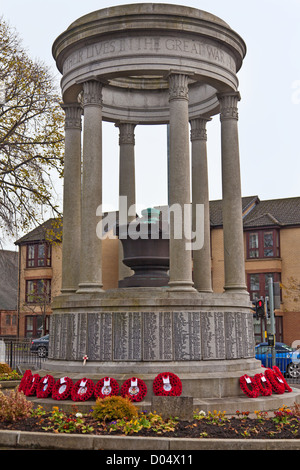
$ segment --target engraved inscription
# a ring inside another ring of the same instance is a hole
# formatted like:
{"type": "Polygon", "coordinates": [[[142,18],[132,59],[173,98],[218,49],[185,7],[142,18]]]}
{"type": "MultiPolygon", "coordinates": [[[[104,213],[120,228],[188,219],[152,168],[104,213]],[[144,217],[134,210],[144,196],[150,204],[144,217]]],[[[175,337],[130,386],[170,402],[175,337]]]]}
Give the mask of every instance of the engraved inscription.
{"type": "Polygon", "coordinates": [[[240,312],[236,312],[235,314],[235,318],[236,324],[235,323],[236,331],[236,340],[237,356],[240,357],[244,357],[244,327],[245,325],[243,319],[244,321],[244,314],[240,312]]]}
{"type": "Polygon", "coordinates": [[[225,337],[224,314],[221,312],[202,312],[202,347],[203,359],[225,359],[225,337]]]}
{"type": "Polygon", "coordinates": [[[170,56],[171,55],[205,59],[206,61],[218,63],[235,73],[235,64],[234,60],[228,52],[208,41],[188,39],[181,39],[171,36],[162,37],[158,36],[146,36],[142,37],[138,36],[137,37],[113,39],[111,40],[104,40],[84,47],[70,54],[64,63],[63,72],[64,74],[73,69],[81,65],[91,61],[112,57],[113,58],[137,54],[157,54],[170,56]]]}
{"type": "Polygon", "coordinates": [[[88,349],[87,354],[90,360],[111,361],[112,359],[112,313],[108,312],[103,312],[100,314],[89,314],[88,319],[88,349]]]}
{"type": "Polygon", "coordinates": [[[144,333],[143,357],[144,361],[159,360],[167,361],[172,360],[172,320],[170,312],[143,312],[144,326],[144,333]]]}
{"type": "Polygon", "coordinates": [[[83,356],[87,353],[87,314],[85,313],[86,314],[81,314],[78,319],[77,336],[77,352],[76,350],[77,355],[76,359],[82,360],[83,356]]]}
{"type": "Polygon", "coordinates": [[[201,360],[201,345],[200,322],[200,312],[194,311],[192,312],[174,312],[174,320],[173,324],[174,332],[174,352],[175,360],[201,360]]]}
{"type": "Polygon", "coordinates": [[[224,317],[224,313],[222,312],[216,312],[214,313],[215,321],[215,331],[216,353],[216,358],[219,359],[225,359],[225,330],[224,317]]]}
{"type": "Polygon", "coordinates": [[[142,360],[142,349],[141,345],[142,341],[142,329],[141,312],[121,312],[113,314],[114,342],[114,360],[125,360],[138,361],[142,360]]]}
{"type": "Polygon", "coordinates": [[[237,337],[236,324],[235,320],[236,312],[226,312],[225,314],[225,318],[226,352],[226,359],[233,359],[238,358],[237,351],[237,337]]]}

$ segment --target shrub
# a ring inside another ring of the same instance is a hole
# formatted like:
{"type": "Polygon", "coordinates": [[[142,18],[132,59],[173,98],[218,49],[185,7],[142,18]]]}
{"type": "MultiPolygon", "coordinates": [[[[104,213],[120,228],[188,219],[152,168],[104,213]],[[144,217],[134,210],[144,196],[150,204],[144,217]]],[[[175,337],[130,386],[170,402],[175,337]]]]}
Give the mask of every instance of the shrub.
{"type": "Polygon", "coordinates": [[[131,401],[128,397],[124,398],[120,396],[110,396],[102,399],[98,398],[94,407],[92,408],[93,410],[92,414],[94,418],[100,421],[110,421],[124,418],[131,419],[138,416],[138,412],[137,408],[131,401]]]}
{"type": "Polygon", "coordinates": [[[8,364],[4,363],[0,363],[0,375],[8,374],[12,372],[12,370],[9,366],[8,364]]]}
{"type": "Polygon", "coordinates": [[[0,390],[0,421],[4,421],[11,422],[24,418],[31,416],[31,411],[33,407],[32,403],[28,401],[23,393],[16,390],[11,390],[9,393],[5,394],[0,390]]]}
{"type": "Polygon", "coordinates": [[[16,371],[11,369],[8,364],[4,363],[0,363],[0,381],[9,380],[13,380],[20,379],[21,377],[16,371]]]}

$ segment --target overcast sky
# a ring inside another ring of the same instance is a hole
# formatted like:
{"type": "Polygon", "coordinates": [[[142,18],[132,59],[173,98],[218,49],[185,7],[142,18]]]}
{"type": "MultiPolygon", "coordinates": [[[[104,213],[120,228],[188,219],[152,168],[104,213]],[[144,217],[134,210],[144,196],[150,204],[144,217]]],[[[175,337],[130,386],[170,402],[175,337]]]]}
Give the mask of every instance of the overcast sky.
{"type": "MultiPolygon", "coordinates": [[[[239,130],[242,188],[242,196],[257,195],[262,199],[270,199],[300,196],[300,58],[300,0],[225,0],[177,0],[152,3],[169,3],[199,8],[214,14],[226,21],[246,42],[247,52],[243,65],[238,75],[241,100],[239,104],[239,130]]],[[[1,0],[0,14],[11,26],[16,28],[30,56],[42,60],[52,68],[59,84],[60,75],[56,68],[51,52],[53,41],[77,18],[92,11],[120,4],[143,3],[138,1],[86,0],[1,0]]],[[[166,126],[141,126],[136,128],[136,180],[137,203],[142,208],[167,203],[167,163],[166,126]]],[[[118,199],[118,131],[113,124],[104,123],[103,141],[104,165],[104,186],[103,203],[109,209],[117,209],[118,199]]],[[[219,116],[215,116],[208,126],[208,155],[210,200],[222,198],[221,175],[220,128],[219,116]]]]}

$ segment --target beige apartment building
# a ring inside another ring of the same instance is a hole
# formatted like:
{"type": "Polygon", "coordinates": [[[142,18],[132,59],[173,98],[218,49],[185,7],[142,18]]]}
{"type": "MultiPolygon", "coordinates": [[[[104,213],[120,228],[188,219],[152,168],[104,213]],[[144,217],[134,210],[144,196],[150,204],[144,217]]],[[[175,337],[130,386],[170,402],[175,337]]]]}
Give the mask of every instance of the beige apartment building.
{"type": "MultiPolygon", "coordinates": [[[[300,198],[291,198],[260,201],[259,196],[243,197],[244,248],[245,252],[245,276],[251,299],[268,296],[268,280],[270,276],[281,285],[281,308],[276,311],[276,340],[290,344],[300,338],[300,198]]],[[[20,249],[18,315],[18,330],[15,334],[21,337],[37,337],[48,331],[51,312],[51,299],[60,293],[61,277],[61,229],[53,218],[26,235],[16,242],[20,249]]],[[[212,284],[214,292],[222,292],[224,284],[224,264],[222,214],[222,200],[210,202],[211,239],[212,277],[212,284]]],[[[119,240],[110,237],[103,240],[102,246],[103,266],[103,289],[109,289],[118,287],[119,271],[119,240]]],[[[267,325],[263,321],[254,319],[256,341],[260,343],[267,325]]]]}

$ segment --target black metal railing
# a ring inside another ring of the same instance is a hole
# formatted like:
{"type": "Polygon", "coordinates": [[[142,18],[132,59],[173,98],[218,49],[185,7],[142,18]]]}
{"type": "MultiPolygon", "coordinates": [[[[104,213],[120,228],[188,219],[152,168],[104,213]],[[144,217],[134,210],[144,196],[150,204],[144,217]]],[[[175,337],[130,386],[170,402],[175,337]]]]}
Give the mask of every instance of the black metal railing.
{"type": "Polygon", "coordinates": [[[288,383],[300,384],[300,364],[297,359],[295,363],[292,354],[282,353],[275,352],[275,356],[272,358],[272,347],[266,347],[263,354],[259,354],[255,357],[260,360],[263,367],[272,368],[274,364],[277,366],[286,379],[288,383]]]}
{"type": "Polygon", "coordinates": [[[5,361],[11,368],[15,370],[22,369],[27,365],[34,368],[41,368],[42,364],[47,358],[38,357],[37,353],[30,352],[31,340],[27,339],[18,340],[16,339],[11,340],[5,340],[5,361]]]}

